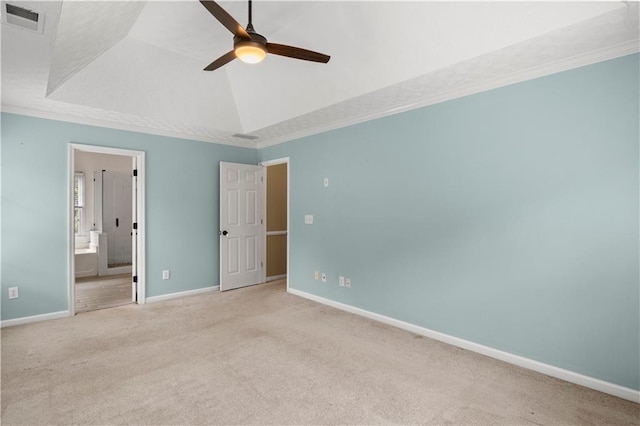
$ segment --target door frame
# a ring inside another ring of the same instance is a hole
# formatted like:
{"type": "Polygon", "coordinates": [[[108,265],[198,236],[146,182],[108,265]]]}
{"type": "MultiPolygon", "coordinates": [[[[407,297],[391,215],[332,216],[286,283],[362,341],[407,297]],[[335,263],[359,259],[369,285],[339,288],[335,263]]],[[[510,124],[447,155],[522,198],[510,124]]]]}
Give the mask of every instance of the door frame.
{"type": "MultiPolygon", "coordinates": [[[[290,157],[285,157],[261,162],[259,164],[265,168],[262,190],[263,204],[265,207],[265,222],[263,230],[263,256],[265,264],[266,265],[267,245],[266,216],[266,200],[267,176],[266,169],[267,167],[281,164],[287,164],[286,188],[287,198],[286,210],[287,214],[287,234],[286,241],[287,245],[286,260],[287,264],[286,271],[286,291],[289,292],[290,262],[290,233],[291,235],[290,224],[291,219],[290,212],[290,157]]],[[[263,270],[263,282],[266,282],[266,266],[263,270]]]]}
{"type": "Polygon", "coordinates": [[[69,143],[68,152],[68,219],[67,223],[68,229],[68,274],[69,278],[68,293],[69,316],[75,316],[75,245],[74,224],[74,189],[75,155],[77,151],[125,156],[135,158],[137,165],[136,217],[131,219],[137,223],[136,250],[132,255],[136,256],[137,294],[137,303],[142,304],[146,303],[145,284],[145,210],[145,152],[132,150],[74,143],[69,143]]]}

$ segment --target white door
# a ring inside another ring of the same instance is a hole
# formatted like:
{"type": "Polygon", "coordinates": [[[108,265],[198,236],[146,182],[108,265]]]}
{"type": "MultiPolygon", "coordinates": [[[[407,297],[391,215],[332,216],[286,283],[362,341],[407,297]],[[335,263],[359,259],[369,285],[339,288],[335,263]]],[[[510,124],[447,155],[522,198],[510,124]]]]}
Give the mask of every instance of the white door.
{"type": "Polygon", "coordinates": [[[262,185],[263,168],[260,166],[220,162],[220,290],[224,291],[259,283],[263,281],[263,264],[262,241],[263,226],[262,185]]]}
{"type": "Polygon", "coordinates": [[[132,226],[132,196],[131,192],[132,182],[132,177],[127,174],[109,171],[103,171],[103,232],[107,232],[108,252],[108,265],[119,266],[131,264],[132,258],[131,236],[132,226]]]}

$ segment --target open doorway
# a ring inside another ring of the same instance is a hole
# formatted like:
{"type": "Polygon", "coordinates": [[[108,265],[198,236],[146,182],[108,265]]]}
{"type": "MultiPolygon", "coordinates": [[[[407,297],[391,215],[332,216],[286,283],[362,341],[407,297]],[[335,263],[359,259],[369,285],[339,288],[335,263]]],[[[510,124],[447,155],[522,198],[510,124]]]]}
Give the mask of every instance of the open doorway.
{"type": "Polygon", "coordinates": [[[288,290],[289,230],[289,157],[265,162],[261,164],[265,169],[265,213],[266,219],[265,250],[266,258],[265,281],[284,281],[288,290]]]}
{"type": "Polygon", "coordinates": [[[144,303],[144,255],[143,221],[144,201],[144,152],[70,144],[70,225],[69,309],[72,314],[113,307],[131,303],[144,303]]]}

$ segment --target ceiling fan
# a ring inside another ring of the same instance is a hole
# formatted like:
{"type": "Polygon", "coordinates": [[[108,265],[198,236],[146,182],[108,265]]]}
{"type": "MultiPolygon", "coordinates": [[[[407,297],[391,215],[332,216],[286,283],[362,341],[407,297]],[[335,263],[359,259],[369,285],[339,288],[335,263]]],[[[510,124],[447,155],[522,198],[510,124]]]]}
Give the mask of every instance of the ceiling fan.
{"type": "Polygon", "coordinates": [[[265,57],[267,53],[303,60],[325,63],[329,62],[330,56],[320,53],[296,47],[273,43],[269,43],[265,37],[255,32],[252,23],[252,1],[248,0],[249,5],[248,12],[248,24],[245,30],[235,19],[213,0],[200,0],[203,6],[224,26],[234,34],[233,41],[234,49],[215,60],[204,69],[206,71],[212,71],[220,67],[237,58],[246,63],[257,63],[262,61],[265,57]]]}

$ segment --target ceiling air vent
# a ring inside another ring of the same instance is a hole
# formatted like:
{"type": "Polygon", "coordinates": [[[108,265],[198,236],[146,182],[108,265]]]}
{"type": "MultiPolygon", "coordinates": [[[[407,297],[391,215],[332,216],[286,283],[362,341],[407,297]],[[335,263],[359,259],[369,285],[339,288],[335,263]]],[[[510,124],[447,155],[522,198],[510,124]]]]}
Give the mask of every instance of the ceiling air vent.
{"type": "Polygon", "coordinates": [[[44,23],[44,15],[42,13],[9,3],[3,2],[2,5],[2,22],[27,30],[39,33],[43,33],[44,23]]]}
{"type": "Polygon", "coordinates": [[[245,134],[240,134],[237,133],[232,135],[232,137],[234,137],[249,140],[253,140],[258,139],[258,136],[256,136],[245,134]]]}

